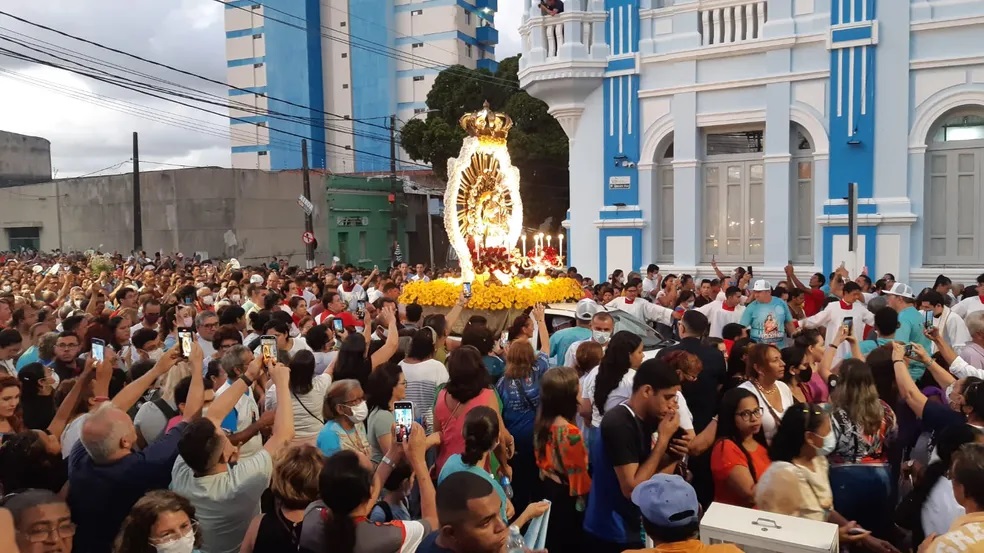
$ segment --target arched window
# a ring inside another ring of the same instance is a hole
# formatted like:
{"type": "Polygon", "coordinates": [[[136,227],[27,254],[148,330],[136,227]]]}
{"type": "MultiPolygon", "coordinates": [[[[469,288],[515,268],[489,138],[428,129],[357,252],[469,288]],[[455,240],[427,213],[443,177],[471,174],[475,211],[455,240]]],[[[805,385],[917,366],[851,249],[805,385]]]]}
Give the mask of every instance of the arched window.
{"type": "Polygon", "coordinates": [[[977,266],[984,257],[984,219],[979,214],[984,211],[984,195],[982,189],[984,170],[984,106],[969,108],[959,108],[944,115],[936,122],[930,132],[926,160],[924,216],[925,240],[924,264],[952,266],[977,266]]]}
{"type": "Polygon", "coordinates": [[[791,125],[790,136],[791,167],[790,190],[790,259],[795,263],[811,264],[814,262],[813,241],[815,226],[814,199],[814,148],[811,138],[805,129],[795,123],[791,125]]]}
{"type": "Polygon", "coordinates": [[[653,191],[656,207],[655,212],[657,217],[656,226],[656,259],[662,263],[672,263],[674,254],[674,169],[672,164],[674,155],[674,146],[672,133],[657,150],[657,160],[655,174],[655,185],[653,191]]]}

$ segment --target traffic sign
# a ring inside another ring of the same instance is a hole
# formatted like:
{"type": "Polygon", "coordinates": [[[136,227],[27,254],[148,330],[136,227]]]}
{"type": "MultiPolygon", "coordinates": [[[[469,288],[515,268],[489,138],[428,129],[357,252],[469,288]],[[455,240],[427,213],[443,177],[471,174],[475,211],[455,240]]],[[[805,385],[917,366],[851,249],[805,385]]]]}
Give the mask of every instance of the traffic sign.
{"type": "Polygon", "coordinates": [[[300,195],[297,200],[297,203],[308,216],[312,215],[314,207],[310,200],[303,195],[300,195]]]}
{"type": "Polygon", "coordinates": [[[313,244],[315,240],[315,235],[311,232],[304,232],[302,235],[302,240],[304,244],[308,245],[313,244]]]}

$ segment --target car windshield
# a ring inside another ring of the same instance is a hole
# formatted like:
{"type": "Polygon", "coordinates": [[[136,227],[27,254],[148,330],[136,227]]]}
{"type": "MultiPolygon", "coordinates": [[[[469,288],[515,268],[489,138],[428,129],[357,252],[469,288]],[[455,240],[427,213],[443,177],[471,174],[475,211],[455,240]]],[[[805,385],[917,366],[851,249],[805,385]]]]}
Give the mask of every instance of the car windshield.
{"type": "Polygon", "coordinates": [[[639,319],[622,310],[612,308],[609,312],[615,320],[615,332],[625,330],[633,333],[641,337],[643,341],[643,346],[644,350],[655,349],[668,340],[654,329],[639,319]]]}

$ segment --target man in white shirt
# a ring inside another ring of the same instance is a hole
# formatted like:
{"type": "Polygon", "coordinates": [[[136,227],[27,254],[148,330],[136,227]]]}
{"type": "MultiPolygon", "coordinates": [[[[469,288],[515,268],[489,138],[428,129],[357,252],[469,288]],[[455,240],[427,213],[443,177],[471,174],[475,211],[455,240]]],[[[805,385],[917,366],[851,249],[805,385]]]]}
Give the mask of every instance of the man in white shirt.
{"type": "Polygon", "coordinates": [[[917,305],[924,315],[929,312],[933,312],[933,324],[940,332],[942,337],[958,355],[971,339],[967,326],[964,320],[958,316],[953,314],[951,309],[947,307],[944,295],[937,291],[930,290],[921,294],[917,300],[917,305]]]}
{"type": "Polygon", "coordinates": [[[422,264],[417,264],[415,270],[415,274],[411,275],[409,279],[411,281],[416,281],[429,282],[430,278],[426,276],[425,271],[425,266],[422,264]]]}
{"type": "MultiPolygon", "coordinates": [[[[874,317],[861,300],[862,294],[860,286],[855,281],[848,281],[843,286],[843,298],[838,301],[831,302],[819,313],[800,322],[802,328],[809,328],[826,327],[826,343],[831,344],[835,339],[841,326],[845,325],[846,319],[851,319],[851,331],[860,343],[863,339],[863,333],[866,325],[874,325],[874,317]]],[[[840,345],[835,355],[835,359],[845,359],[850,352],[850,344],[846,341],[840,345]]]]}
{"type": "MultiPolygon", "coordinates": [[[[244,536],[252,521],[260,512],[259,503],[261,495],[269,486],[273,468],[273,457],[287,446],[294,435],[293,409],[276,409],[271,438],[262,449],[250,457],[241,459],[237,450],[220,426],[222,420],[249,390],[253,382],[261,373],[261,358],[255,358],[246,350],[239,353],[249,356],[249,363],[244,373],[216,396],[206,416],[190,423],[178,445],[180,455],[173,466],[171,489],[189,500],[195,508],[197,520],[204,540],[201,549],[210,553],[235,553],[239,551],[244,536]]],[[[278,405],[290,405],[292,400],[289,388],[290,369],[280,363],[268,370],[276,387],[278,405]]]]}
{"type": "Polygon", "coordinates": [[[576,367],[576,355],[578,347],[583,343],[590,341],[598,342],[604,349],[610,340],[614,330],[614,318],[603,308],[593,315],[590,323],[591,335],[590,340],[582,340],[576,341],[570,344],[563,356],[564,366],[571,367],[576,367]]]}
{"type": "Polygon", "coordinates": [[[653,264],[649,264],[646,270],[646,276],[642,282],[642,296],[647,299],[653,300],[660,290],[660,278],[658,265],[653,264]]]}
{"type": "Polygon", "coordinates": [[[962,318],[966,319],[969,314],[979,311],[984,311],[984,274],[977,276],[977,296],[971,297],[960,301],[957,305],[952,308],[953,312],[962,318]]]}
{"type": "Polygon", "coordinates": [[[695,309],[705,315],[710,323],[709,337],[722,338],[722,331],[725,326],[730,323],[739,323],[742,314],[745,308],[741,303],[741,290],[735,286],[731,286],[725,292],[725,296],[723,300],[717,300],[695,309]]]}
{"type": "Polygon", "coordinates": [[[337,291],[346,305],[348,311],[357,312],[358,301],[367,301],[367,296],[365,291],[360,284],[356,283],[352,274],[347,272],[341,276],[341,284],[338,288],[337,291]]]}
{"type": "Polygon", "coordinates": [[[625,295],[616,298],[609,302],[608,307],[619,309],[645,322],[655,322],[669,326],[672,326],[674,315],[673,310],[638,298],[641,285],[641,279],[635,278],[627,283],[623,291],[625,295]]]}
{"type": "Polygon", "coordinates": [[[155,331],[159,330],[159,321],[161,313],[161,303],[156,299],[150,298],[142,305],[142,321],[131,327],[130,331],[131,337],[139,330],[143,328],[155,331]]]}

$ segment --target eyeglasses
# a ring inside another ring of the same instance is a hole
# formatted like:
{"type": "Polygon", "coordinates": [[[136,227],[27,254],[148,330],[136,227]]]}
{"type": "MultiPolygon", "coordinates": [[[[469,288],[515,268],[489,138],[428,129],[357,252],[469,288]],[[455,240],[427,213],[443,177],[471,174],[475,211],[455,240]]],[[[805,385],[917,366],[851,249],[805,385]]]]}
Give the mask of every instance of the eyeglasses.
{"type": "Polygon", "coordinates": [[[55,525],[48,525],[32,528],[31,530],[21,533],[26,536],[28,542],[34,544],[45,543],[54,534],[57,539],[65,540],[74,537],[76,530],[76,525],[68,520],[55,525]]]}
{"type": "Polygon", "coordinates": [[[760,406],[759,408],[737,412],[736,414],[743,420],[747,422],[762,417],[764,410],[760,406]]]}
{"type": "Polygon", "coordinates": [[[198,532],[199,528],[199,523],[195,520],[191,520],[190,523],[184,524],[176,531],[169,531],[157,537],[153,537],[149,539],[150,545],[161,545],[178,540],[192,533],[198,532]]]}

